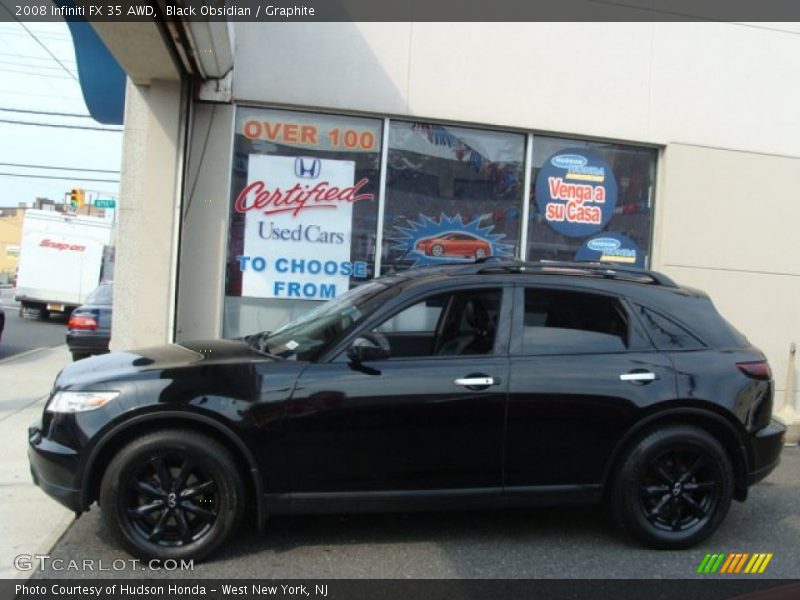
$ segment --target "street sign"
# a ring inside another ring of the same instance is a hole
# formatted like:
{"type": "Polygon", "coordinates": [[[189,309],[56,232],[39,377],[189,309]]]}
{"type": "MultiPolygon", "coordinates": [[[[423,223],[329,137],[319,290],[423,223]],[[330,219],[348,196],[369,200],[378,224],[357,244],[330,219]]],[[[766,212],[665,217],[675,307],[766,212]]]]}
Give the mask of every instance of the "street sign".
{"type": "Polygon", "coordinates": [[[95,207],[100,208],[115,208],[117,202],[113,199],[95,199],[93,203],[95,207]]]}

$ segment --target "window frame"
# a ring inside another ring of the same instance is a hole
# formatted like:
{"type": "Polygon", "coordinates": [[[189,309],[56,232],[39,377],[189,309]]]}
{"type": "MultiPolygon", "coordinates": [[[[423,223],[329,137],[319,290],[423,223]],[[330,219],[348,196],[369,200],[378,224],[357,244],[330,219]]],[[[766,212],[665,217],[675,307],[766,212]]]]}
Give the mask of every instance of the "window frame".
{"type": "Polygon", "coordinates": [[[643,327],[632,310],[630,305],[624,296],[603,290],[597,290],[589,288],[530,281],[532,282],[520,282],[515,285],[514,296],[514,307],[512,319],[512,329],[510,355],[518,357],[596,355],[628,354],[633,352],[652,351],[658,351],[644,331],[643,327]],[[525,292],[529,289],[569,292],[590,295],[601,296],[617,303],[620,308],[624,313],[628,323],[628,343],[625,349],[616,351],[526,352],[524,348],[524,337],[522,333],[524,329],[525,307],[525,292]],[[513,335],[514,332],[521,332],[517,335],[513,335]]]}

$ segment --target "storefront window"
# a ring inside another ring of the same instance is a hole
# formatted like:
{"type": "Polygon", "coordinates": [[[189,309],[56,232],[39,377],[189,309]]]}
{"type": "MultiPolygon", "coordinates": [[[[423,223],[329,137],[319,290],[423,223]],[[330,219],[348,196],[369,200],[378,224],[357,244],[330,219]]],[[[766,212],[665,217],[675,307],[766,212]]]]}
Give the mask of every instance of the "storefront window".
{"type": "Polygon", "coordinates": [[[589,260],[643,267],[649,264],[649,256],[656,156],[656,150],[609,143],[584,141],[542,136],[534,136],[532,177],[527,248],[527,260],[589,260]]]}
{"type": "Polygon", "coordinates": [[[239,107],[236,114],[225,294],[224,337],[231,338],[276,328],[322,301],[341,295],[351,287],[374,276],[382,121],[372,119],[239,107]]]}
{"type": "Polygon", "coordinates": [[[423,265],[472,260],[487,256],[518,256],[523,183],[524,135],[518,134],[413,122],[391,121],[390,128],[383,234],[381,275],[423,265]]]}

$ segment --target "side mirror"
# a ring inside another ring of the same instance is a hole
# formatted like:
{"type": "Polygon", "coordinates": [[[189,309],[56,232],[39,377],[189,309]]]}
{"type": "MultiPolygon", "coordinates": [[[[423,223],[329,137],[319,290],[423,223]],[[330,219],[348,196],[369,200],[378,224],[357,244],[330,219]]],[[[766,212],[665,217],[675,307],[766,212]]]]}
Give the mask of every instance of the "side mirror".
{"type": "Polygon", "coordinates": [[[390,346],[385,336],[375,332],[367,332],[357,337],[347,350],[347,355],[350,360],[357,363],[386,359],[390,357],[390,346]]]}

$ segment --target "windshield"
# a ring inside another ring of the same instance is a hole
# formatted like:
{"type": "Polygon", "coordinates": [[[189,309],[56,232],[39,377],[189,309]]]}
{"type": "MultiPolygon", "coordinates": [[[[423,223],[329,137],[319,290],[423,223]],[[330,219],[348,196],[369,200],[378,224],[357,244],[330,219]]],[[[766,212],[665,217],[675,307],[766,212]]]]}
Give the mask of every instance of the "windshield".
{"type": "Polygon", "coordinates": [[[336,339],[344,332],[359,322],[396,294],[399,290],[382,282],[374,281],[359,286],[332,300],[320,305],[296,320],[290,322],[274,332],[260,335],[255,342],[260,349],[274,355],[301,360],[314,360],[325,347],[336,339]]]}

